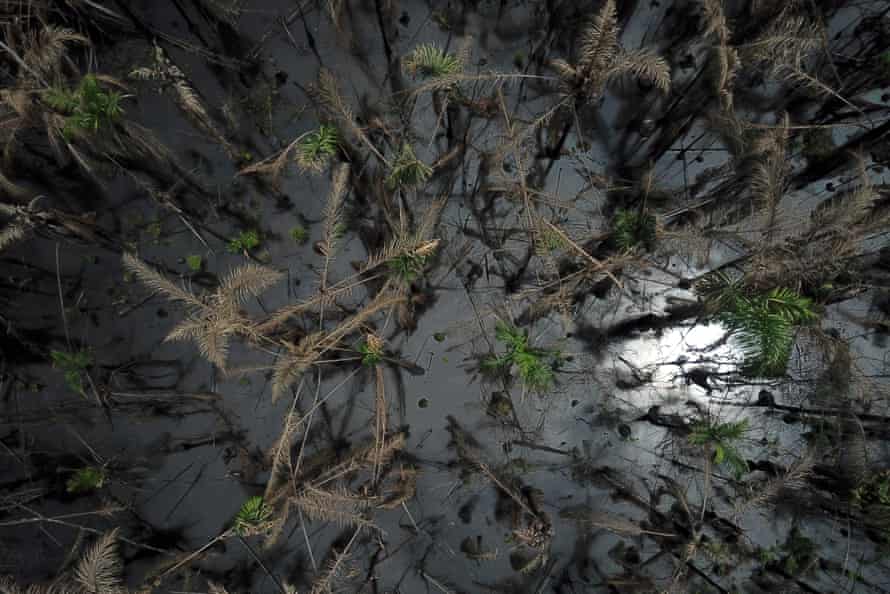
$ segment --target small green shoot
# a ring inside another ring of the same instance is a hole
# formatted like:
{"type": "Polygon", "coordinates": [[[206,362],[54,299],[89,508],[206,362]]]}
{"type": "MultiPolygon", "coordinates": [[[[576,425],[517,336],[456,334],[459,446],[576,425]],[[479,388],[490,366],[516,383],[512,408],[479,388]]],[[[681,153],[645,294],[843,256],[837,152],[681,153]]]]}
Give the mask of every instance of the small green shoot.
{"type": "Polygon", "coordinates": [[[386,180],[386,184],[389,189],[394,189],[402,187],[414,187],[422,184],[433,174],[433,168],[417,158],[410,144],[404,142],[398,155],[392,164],[392,167],[386,180]]]}
{"type": "Polygon", "coordinates": [[[373,367],[381,362],[382,358],[382,353],[366,343],[359,346],[359,351],[362,355],[362,365],[369,367],[373,367]]]}
{"type": "Polygon", "coordinates": [[[336,128],[327,124],[321,124],[318,129],[309,133],[301,139],[298,145],[296,160],[299,167],[305,171],[321,171],[338,150],[340,138],[336,128]]]}
{"type": "Polygon", "coordinates": [[[461,61],[455,56],[445,52],[440,48],[432,44],[423,44],[418,46],[407,56],[402,61],[404,72],[412,76],[419,75],[434,78],[457,74],[462,70],[461,61]]]}
{"type": "Polygon", "coordinates": [[[393,276],[405,282],[411,282],[422,275],[431,258],[439,246],[439,240],[435,239],[418,244],[411,249],[407,249],[386,261],[386,265],[393,276]]]}
{"type": "Polygon", "coordinates": [[[203,259],[201,255],[196,254],[192,255],[188,255],[185,260],[188,267],[191,271],[196,272],[201,272],[203,265],[203,259]]]}
{"type": "Polygon", "coordinates": [[[398,255],[387,262],[387,266],[392,273],[399,278],[407,282],[411,282],[421,274],[426,266],[428,260],[428,256],[419,254],[412,252],[407,252],[398,255]]]}
{"type": "Polygon", "coordinates": [[[542,254],[548,254],[566,248],[566,243],[563,237],[549,227],[542,226],[538,231],[535,237],[537,251],[542,254]]]}
{"type": "Polygon", "coordinates": [[[489,371],[508,370],[514,366],[518,369],[518,374],[524,386],[531,390],[543,392],[551,388],[554,381],[554,364],[558,363],[561,359],[558,352],[534,348],[529,345],[526,333],[519,329],[502,321],[498,321],[495,330],[497,340],[506,347],[506,352],[500,355],[490,356],[482,361],[482,368],[489,371]]]}
{"type": "Polygon", "coordinates": [[[48,105],[54,109],[67,115],[66,124],[63,131],[66,136],[70,136],[80,132],[97,133],[101,128],[112,126],[124,112],[120,104],[122,97],[118,92],[103,90],[96,75],[88,74],[81,78],[79,85],[73,89],[66,89],[58,87],[52,88],[45,92],[44,97],[48,105]]]}
{"type": "Polygon", "coordinates": [[[738,477],[748,471],[748,466],[746,461],[734,447],[734,443],[741,439],[748,430],[748,422],[746,418],[741,421],[725,423],[716,423],[708,421],[703,421],[694,425],[688,439],[691,444],[713,449],[713,462],[717,465],[724,465],[728,468],[738,477]]]}
{"type": "Polygon", "coordinates": [[[65,382],[69,389],[81,395],[85,394],[84,381],[84,376],[88,367],[93,363],[92,355],[87,350],[82,350],[70,353],[66,351],[51,350],[51,356],[54,367],[61,369],[63,371],[65,382]]]}
{"type": "Polygon", "coordinates": [[[66,491],[71,494],[82,494],[97,491],[103,487],[107,477],[105,471],[100,467],[89,466],[78,469],[66,482],[66,491]]]}
{"type": "Polygon", "coordinates": [[[241,536],[246,536],[262,529],[263,525],[271,519],[272,510],[266,505],[262,496],[251,496],[240,508],[235,517],[233,524],[233,528],[236,533],[241,536]]]}
{"type": "Polygon", "coordinates": [[[304,226],[300,225],[296,225],[290,229],[290,233],[289,233],[292,240],[298,244],[302,245],[308,242],[309,238],[309,232],[304,226]]]}
{"type": "Polygon", "coordinates": [[[656,239],[656,217],[652,214],[647,213],[641,214],[631,210],[618,210],[613,221],[612,240],[616,247],[622,250],[630,250],[640,246],[650,250],[656,239]]]}
{"type": "Polygon", "coordinates": [[[260,245],[260,239],[258,233],[254,230],[241,231],[238,236],[230,240],[228,246],[228,251],[232,253],[238,253],[249,252],[260,245]]]}

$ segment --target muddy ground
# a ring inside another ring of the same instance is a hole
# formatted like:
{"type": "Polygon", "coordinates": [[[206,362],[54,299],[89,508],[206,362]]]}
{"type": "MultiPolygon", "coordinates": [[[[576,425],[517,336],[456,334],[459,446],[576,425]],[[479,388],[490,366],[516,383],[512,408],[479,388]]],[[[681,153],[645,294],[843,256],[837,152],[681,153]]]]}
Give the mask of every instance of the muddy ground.
{"type": "Polygon", "coordinates": [[[271,592],[890,592],[890,492],[886,350],[890,253],[886,248],[890,2],[616,2],[617,57],[646,47],[668,63],[670,88],[631,72],[608,83],[570,81],[554,59],[580,69],[589,28],[610,2],[283,2],[275,0],[7,1],[3,10],[4,159],[2,224],[23,231],[0,252],[0,570],[22,587],[75,582],[79,591],[271,592]],[[354,278],[356,285],[267,334],[234,333],[223,370],[194,343],[164,339],[191,312],[121,262],[132,253],[175,284],[197,295],[212,294],[236,267],[252,263],[280,273],[280,279],[242,301],[234,314],[257,321],[354,278]],[[701,287],[718,272],[742,280],[752,296],[783,287],[808,302],[815,319],[791,328],[793,344],[778,373],[751,373],[750,354],[701,287]],[[87,71],[113,77],[124,113],[102,128],[52,133],[46,98],[52,86],[74,87],[87,71]],[[256,169],[325,121],[338,128],[341,140],[327,162],[313,170],[288,159],[280,175],[256,169]],[[101,588],[77,573],[95,540],[112,532],[124,585],[101,588]],[[493,370],[488,361],[508,351],[501,326],[513,327],[551,371],[543,387],[526,380],[516,360],[493,370]],[[280,391],[274,366],[315,332],[338,340],[280,391]],[[405,67],[423,43],[457,57],[460,74],[434,75],[405,67]],[[390,171],[405,143],[433,170],[420,184],[389,184],[390,171]],[[34,66],[47,26],[78,32],[55,67],[34,66]],[[400,299],[339,336],[336,329],[387,290],[400,299]],[[652,215],[651,236],[620,240],[622,212],[652,215]],[[296,497],[324,488],[321,510],[283,506],[272,484],[296,497]],[[239,511],[251,497],[264,497],[270,516],[236,530],[239,511]],[[399,277],[394,257],[433,242],[419,269],[399,277]],[[696,442],[702,427],[744,427],[731,443],[696,442]],[[346,181],[337,228],[328,225],[330,196],[341,173],[346,181]],[[358,470],[361,449],[396,443],[393,454],[358,470]],[[318,91],[325,72],[337,84],[340,104],[318,91]],[[383,358],[368,359],[369,334],[383,340],[383,358]]]}

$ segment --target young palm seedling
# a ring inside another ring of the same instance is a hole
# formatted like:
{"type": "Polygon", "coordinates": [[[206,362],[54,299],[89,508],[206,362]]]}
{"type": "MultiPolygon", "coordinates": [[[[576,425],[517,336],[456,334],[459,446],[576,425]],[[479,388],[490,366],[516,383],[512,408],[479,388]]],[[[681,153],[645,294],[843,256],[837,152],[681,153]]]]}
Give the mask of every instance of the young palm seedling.
{"type": "Polygon", "coordinates": [[[552,387],[554,380],[554,365],[560,361],[558,352],[530,347],[526,332],[499,320],[496,325],[496,339],[506,347],[506,352],[500,355],[492,355],[482,361],[482,369],[496,371],[505,371],[515,368],[518,375],[525,387],[534,391],[543,392],[552,387]]]}
{"type": "Polygon", "coordinates": [[[714,464],[727,466],[737,477],[748,471],[748,464],[736,449],[734,444],[743,437],[748,429],[748,421],[745,419],[737,422],[719,423],[708,421],[701,421],[693,426],[689,439],[690,443],[704,448],[708,453],[712,452],[712,460],[714,464]]]}

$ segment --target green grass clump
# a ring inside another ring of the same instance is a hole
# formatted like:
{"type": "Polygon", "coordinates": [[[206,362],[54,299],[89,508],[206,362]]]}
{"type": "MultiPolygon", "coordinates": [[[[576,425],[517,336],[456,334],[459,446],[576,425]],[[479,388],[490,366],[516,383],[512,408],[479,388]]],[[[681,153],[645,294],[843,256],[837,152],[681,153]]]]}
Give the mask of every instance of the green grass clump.
{"type": "Polygon", "coordinates": [[[248,252],[260,245],[260,239],[258,233],[254,230],[241,231],[238,236],[230,240],[228,246],[228,251],[232,253],[237,253],[248,252]]]}
{"type": "Polygon", "coordinates": [[[67,115],[66,124],[63,131],[66,135],[72,135],[78,132],[87,132],[94,133],[105,127],[109,127],[123,115],[123,110],[120,104],[122,96],[114,91],[107,91],[102,88],[96,76],[89,74],[82,77],[77,87],[73,89],[54,87],[45,92],[44,99],[50,107],[67,115]]]}
{"type": "Polygon", "coordinates": [[[414,76],[418,75],[435,78],[456,74],[462,70],[461,61],[455,56],[444,51],[440,48],[432,44],[423,44],[416,47],[402,62],[404,71],[408,74],[414,76]]]}
{"type": "Polygon", "coordinates": [[[262,496],[254,496],[247,499],[236,514],[233,524],[234,531],[241,536],[245,536],[261,528],[271,517],[272,511],[265,503],[262,496]]]}
{"type": "Polygon", "coordinates": [[[519,376],[524,386],[531,390],[542,392],[552,388],[554,381],[554,364],[560,360],[558,352],[534,348],[529,345],[526,333],[509,324],[499,321],[496,325],[496,339],[506,347],[506,352],[500,355],[492,356],[482,361],[482,368],[489,371],[501,370],[508,370],[515,365],[519,376]]]}
{"type": "Polygon", "coordinates": [[[700,285],[699,292],[716,312],[716,319],[725,325],[734,335],[744,354],[744,372],[749,375],[771,377],[780,376],[785,372],[794,342],[794,331],[796,327],[814,321],[817,317],[812,301],[787,288],[776,288],[765,292],[753,293],[745,290],[740,283],[731,280],[721,273],[716,273],[700,285]]]}
{"type": "Polygon", "coordinates": [[[629,250],[641,246],[650,250],[656,239],[656,218],[653,214],[645,213],[641,214],[635,211],[622,209],[617,212],[612,224],[612,240],[616,247],[622,250],[629,250]]]}
{"type": "Polygon", "coordinates": [[[388,188],[393,189],[401,187],[414,187],[423,184],[432,174],[433,168],[417,158],[410,144],[406,143],[402,145],[398,155],[392,164],[391,170],[386,180],[386,184],[388,188]]]}
{"type": "Polygon", "coordinates": [[[296,161],[300,168],[304,170],[319,171],[323,169],[327,163],[337,152],[340,140],[337,129],[333,126],[326,124],[321,124],[318,129],[307,134],[298,144],[296,161]]]}
{"type": "Polygon", "coordinates": [[[736,476],[740,476],[749,470],[747,463],[734,447],[734,443],[743,437],[748,429],[748,421],[746,419],[738,422],[720,423],[714,423],[706,421],[699,422],[692,427],[692,432],[688,438],[691,444],[709,448],[713,450],[713,462],[717,465],[724,465],[732,471],[736,476]]]}
{"type": "Polygon", "coordinates": [[[78,469],[66,482],[66,491],[71,494],[80,494],[92,492],[102,488],[106,480],[106,473],[102,468],[93,466],[88,466],[78,469]]]}
{"type": "Polygon", "coordinates": [[[85,393],[83,377],[87,369],[93,362],[92,355],[87,351],[83,350],[72,352],[51,350],[51,358],[54,366],[62,370],[64,375],[65,382],[69,389],[79,394],[85,393]]]}

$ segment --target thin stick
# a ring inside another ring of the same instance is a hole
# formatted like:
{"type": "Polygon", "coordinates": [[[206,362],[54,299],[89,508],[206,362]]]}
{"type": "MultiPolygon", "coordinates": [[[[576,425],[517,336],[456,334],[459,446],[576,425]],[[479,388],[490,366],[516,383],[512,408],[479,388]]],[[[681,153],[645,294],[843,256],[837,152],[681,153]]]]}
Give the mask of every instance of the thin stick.
{"type": "Polygon", "coordinates": [[[242,544],[248,551],[261,568],[266,574],[276,585],[282,594],[288,594],[287,590],[276,576],[270,571],[262,560],[241,535],[237,535],[237,537],[242,544]]]}
{"type": "Polygon", "coordinates": [[[60,305],[60,311],[63,323],[66,340],[68,345],[69,353],[72,349],[72,346],[70,338],[69,329],[65,309],[61,283],[60,268],[59,243],[56,241],[55,250],[56,276],[58,293],[60,305]]]}

